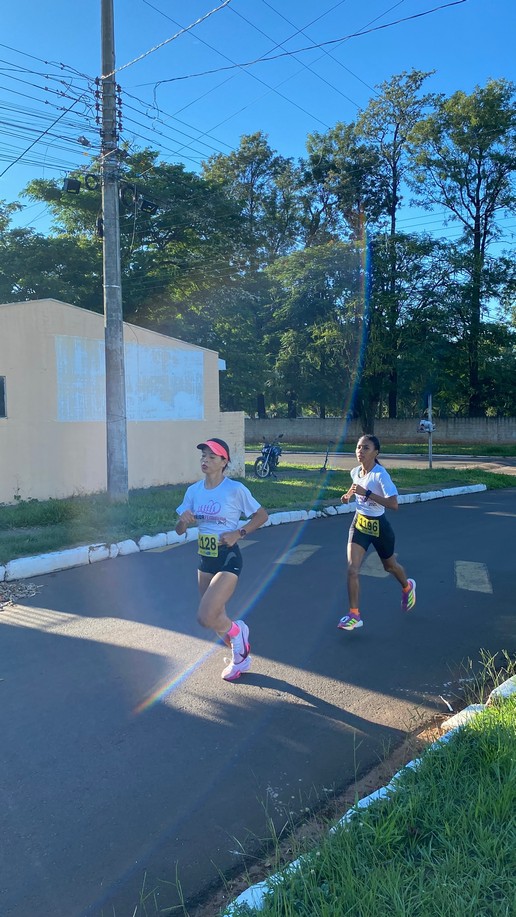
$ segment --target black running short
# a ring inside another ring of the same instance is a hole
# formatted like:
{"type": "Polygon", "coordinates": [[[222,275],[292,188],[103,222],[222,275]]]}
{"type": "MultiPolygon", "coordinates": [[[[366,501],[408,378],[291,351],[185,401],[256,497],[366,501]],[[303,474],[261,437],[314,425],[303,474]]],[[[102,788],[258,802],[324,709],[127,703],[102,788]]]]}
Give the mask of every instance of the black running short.
{"type": "Polygon", "coordinates": [[[384,513],[378,517],[365,517],[364,514],[355,513],[349,530],[348,543],[353,543],[358,544],[367,551],[368,547],[372,545],[381,559],[385,560],[389,558],[394,554],[395,540],[394,532],[384,513]],[[369,527],[370,531],[366,531],[369,527]]]}
{"type": "Polygon", "coordinates": [[[230,547],[218,544],[218,557],[208,557],[199,555],[199,560],[198,569],[203,572],[208,573],[213,575],[219,572],[228,572],[239,576],[242,569],[243,562],[241,552],[237,545],[230,547]]]}

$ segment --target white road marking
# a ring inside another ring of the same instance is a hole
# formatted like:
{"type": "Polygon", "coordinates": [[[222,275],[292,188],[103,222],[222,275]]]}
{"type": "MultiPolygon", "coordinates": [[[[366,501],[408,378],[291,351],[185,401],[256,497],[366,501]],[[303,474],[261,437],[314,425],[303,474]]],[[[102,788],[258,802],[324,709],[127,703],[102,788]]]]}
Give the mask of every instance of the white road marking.
{"type": "Polygon", "coordinates": [[[251,540],[246,538],[245,540],[241,540],[237,543],[240,550],[242,550],[252,545],[257,543],[257,541],[255,540],[251,540]]]}
{"type": "Polygon", "coordinates": [[[278,564],[299,565],[303,563],[313,554],[320,549],[321,545],[300,544],[287,551],[274,561],[274,563],[278,564]]]}
{"type": "Polygon", "coordinates": [[[361,575],[380,578],[388,577],[389,573],[384,569],[380,559],[376,552],[372,550],[371,552],[368,552],[360,570],[361,575]]]}
{"type": "Polygon", "coordinates": [[[493,593],[493,589],[490,581],[488,569],[485,564],[476,562],[460,561],[455,561],[455,579],[457,588],[470,591],[476,591],[486,593],[493,593]]]}

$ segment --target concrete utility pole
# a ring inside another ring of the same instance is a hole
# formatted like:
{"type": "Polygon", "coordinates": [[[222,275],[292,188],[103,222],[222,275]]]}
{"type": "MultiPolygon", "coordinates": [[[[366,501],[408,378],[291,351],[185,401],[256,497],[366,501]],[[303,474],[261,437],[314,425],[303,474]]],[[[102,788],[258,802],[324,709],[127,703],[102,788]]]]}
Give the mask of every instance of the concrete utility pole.
{"type": "Polygon", "coordinates": [[[428,436],[428,466],[430,470],[432,467],[432,430],[433,426],[432,411],[432,395],[433,394],[429,393],[428,398],[427,415],[430,426],[428,436]]]}
{"type": "Polygon", "coordinates": [[[107,490],[110,501],[120,503],[128,501],[128,472],[123,320],[121,277],[119,214],[119,161],[117,145],[116,97],[113,0],[101,0],[102,86],[102,120],[101,165],[103,221],[103,278],[105,333],[106,399],[107,472],[107,490]]]}

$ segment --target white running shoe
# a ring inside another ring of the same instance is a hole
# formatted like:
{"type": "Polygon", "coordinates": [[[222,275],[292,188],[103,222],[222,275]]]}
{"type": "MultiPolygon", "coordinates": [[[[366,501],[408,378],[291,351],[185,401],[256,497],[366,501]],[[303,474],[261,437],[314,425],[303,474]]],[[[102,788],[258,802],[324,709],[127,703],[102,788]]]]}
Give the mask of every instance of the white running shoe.
{"type": "Polygon", "coordinates": [[[230,662],[224,669],[221,675],[222,679],[228,681],[234,681],[238,679],[240,675],[248,671],[251,665],[251,656],[247,655],[244,659],[237,663],[230,662]]]}
{"type": "Polygon", "coordinates": [[[243,673],[249,670],[251,663],[249,637],[249,628],[241,619],[235,622],[239,627],[240,631],[234,638],[230,638],[232,653],[232,659],[222,672],[222,679],[229,681],[234,681],[243,673]]]}

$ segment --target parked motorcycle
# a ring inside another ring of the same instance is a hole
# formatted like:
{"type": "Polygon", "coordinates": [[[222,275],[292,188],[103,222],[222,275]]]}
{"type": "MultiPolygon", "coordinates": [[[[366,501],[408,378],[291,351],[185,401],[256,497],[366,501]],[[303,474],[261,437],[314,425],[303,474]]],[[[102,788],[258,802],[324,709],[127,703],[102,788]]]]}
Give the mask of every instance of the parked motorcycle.
{"type": "Polygon", "coordinates": [[[256,476],[263,479],[269,476],[276,476],[275,471],[279,463],[279,458],[282,454],[282,450],[279,442],[282,438],[284,434],[280,434],[277,440],[269,442],[265,441],[261,451],[261,455],[256,460],[254,466],[254,471],[256,476]]]}

